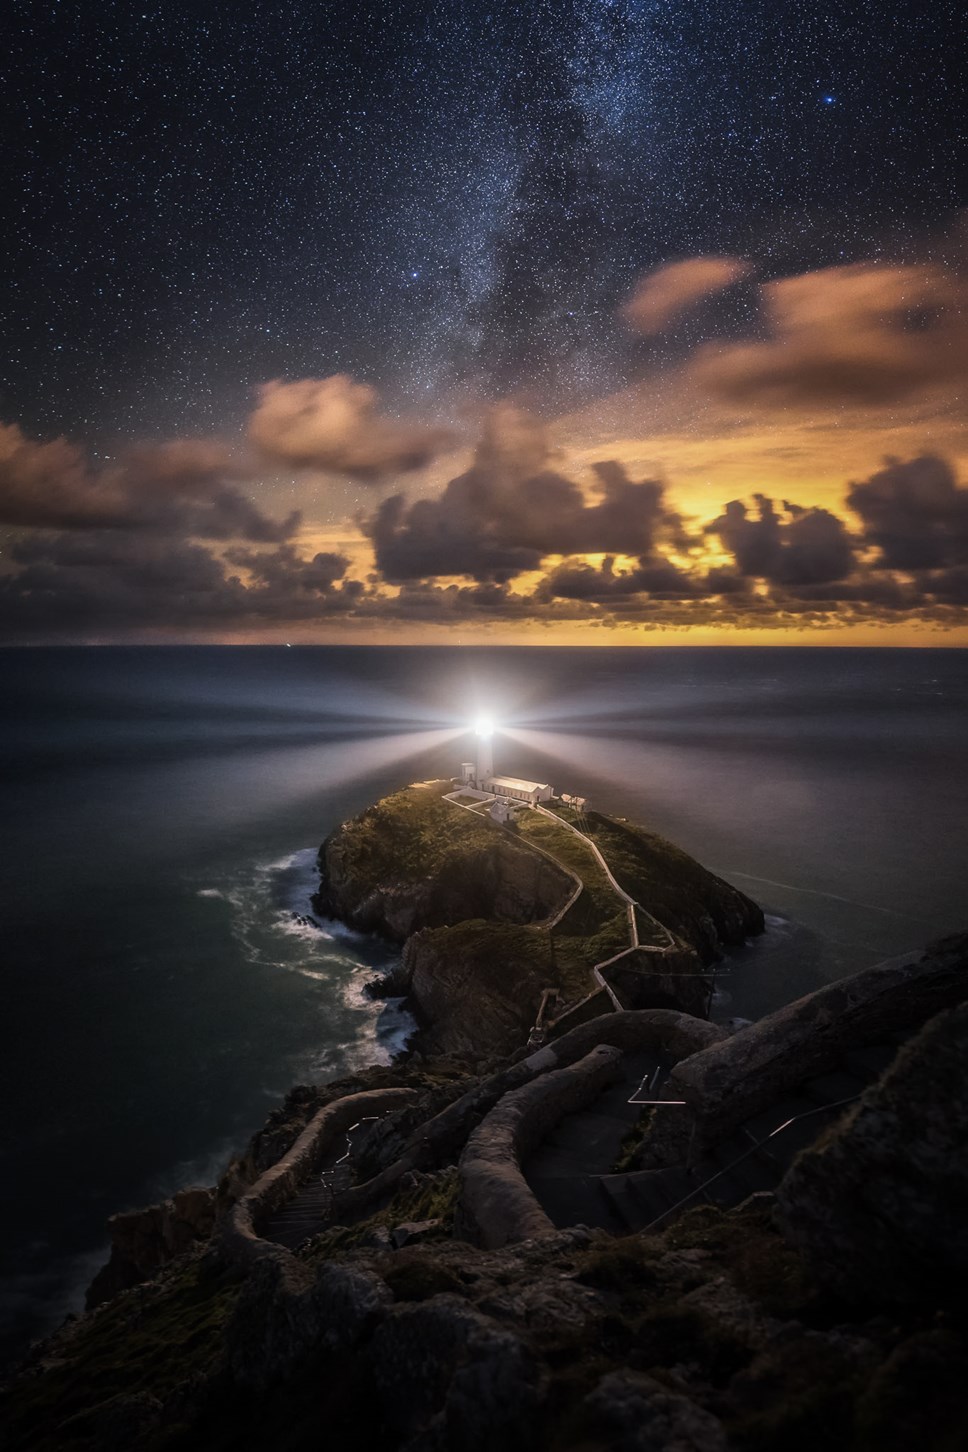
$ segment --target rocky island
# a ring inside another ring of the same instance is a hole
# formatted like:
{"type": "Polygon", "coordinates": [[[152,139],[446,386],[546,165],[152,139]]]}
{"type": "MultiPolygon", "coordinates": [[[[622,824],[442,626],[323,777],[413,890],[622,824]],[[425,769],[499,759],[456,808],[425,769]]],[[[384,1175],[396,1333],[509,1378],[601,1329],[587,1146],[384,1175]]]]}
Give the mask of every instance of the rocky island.
{"type": "Polygon", "coordinates": [[[408,994],[423,1028],[417,1042],[422,1052],[480,1056],[519,1048],[536,1024],[543,997],[554,999],[554,1012],[543,1016],[538,1032],[561,1031],[611,1008],[676,1008],[705,1017],[710,995],[711,967],[726,949],[763,930],[763,914],[756,904],[668,842],[642,828],[592,812],[580,814],[558,801],[549,811],[520,810],[508,826],[452,800],[452,782],[423,782],[384,799],[331,834],[320,850],[321,885],[315,909],[366,931],[376,931],[402,946],[402,965],[386,989],[408,994]]]}
{"type": "Polygon", "coordinates": [[[113,1258],[92,1286],[89,1311],[36,1348],[3,1394],[5,1446],[39,1452],[198,1448],[471,1449],[649,1452],[897,1452],[968,1444],[963,1378],[968,1338],[958,1279],[968,1268],[968,1184],[962,1131],[968,1109],[968,933],[865,970],[746,1026],[709,1021],[713,965],[725,949],[763,928],[759,907],[670,844],[630,823],[554,803],[496,822],[447,783],[421,783],[385,799],[326,838],[316,910],[399,943],[402,965],[384,990],[407,994],[421,1023],[410,1054],[331,1084],[297,1086],[215,1186],[189,1190],[143,1212],[115,1217],[113,1258]]]}

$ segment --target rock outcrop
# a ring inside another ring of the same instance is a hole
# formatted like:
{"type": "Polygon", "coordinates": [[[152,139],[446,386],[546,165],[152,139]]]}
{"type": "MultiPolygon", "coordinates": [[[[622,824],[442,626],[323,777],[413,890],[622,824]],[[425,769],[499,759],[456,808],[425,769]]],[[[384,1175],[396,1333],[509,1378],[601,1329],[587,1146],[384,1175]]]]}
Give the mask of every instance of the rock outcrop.
{"type": "Polygon", "coordinates": [[[585,1399],[584,1407],[608,1438],[608,1446],[616,1452],[726,1452],[726,1436],[719,1419],[687,1398],[672,1391],[654,1378],[639,1372],[610,1372],[585,1399]]]}
{"type": "Polygon", "coordinates": [[[215,1224],[216,1193],[212,1188],[194,1187],[184,1189],[159,1204],[111,1216],[108,1222],[112,1250],[109,1260],[96,1275],[87,1292],[86,1307],[91,1309],[153,1276],[169,1262],[209,1239],[215,1224]]]}
{"type": "Polygon", "coordinates": [[[814,1146],[801,1154],[782,1181],[777,1196],[784,1227],[819,1279],[842,1295],[867,1303],[920,1302],[939,1295],[968,1272],[968,1004],[936,1016],[900,1054],[883,1078],[865,1093],[857,1107],[814,1146]]]}
{"type": "Polygon", "coordinates": [[[544,942],[528,932],[478,920],[447,928],[421,930],[408,939],[404,949],[402,985],[423,1027],[417,1042],[422,1055],[454,1055],[473,1060],[493,1057],[525,1043],[537,1014],[542,994],[553,971],[544,942]]]}
{"type": "Polygon", "coordinates": [[[888,1034],[915,1030],[938,1011],[968,999],[968,934],[958,934],[929,945],[925,950],[880,963],[813,992],[676,1065],[666,1084],[665,1097],[686,1102],[675,1131],[678,1140],[688,1139],[695,1153],[773,1102],[799,1082],[832,1069],[847,1049],[874,1042],[888,1034]]]}

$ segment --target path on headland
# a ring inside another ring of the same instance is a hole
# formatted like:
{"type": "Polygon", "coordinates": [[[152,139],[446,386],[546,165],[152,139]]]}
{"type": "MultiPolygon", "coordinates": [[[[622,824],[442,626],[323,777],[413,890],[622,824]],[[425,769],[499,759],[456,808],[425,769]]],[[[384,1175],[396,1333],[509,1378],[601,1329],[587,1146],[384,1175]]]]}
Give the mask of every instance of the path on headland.
{"type": "MultiPolygon", "coordinates": [[[[605,968],[609,968],[634,954],[649,953],[658,955],[678,953],[679,945],[669,928],[626,892],[594,840],[571,821],[537,802],[524,807],[576,836],[604,874],[607,884],[623,906],[628,923],[628,946],[591,967],[591,973],[595,983],[594,993],[604,992],[615,1011],[620,1012],[625,1006],[605,976],[605,968]],[[640,922],[647,928],[647,942],[641,941],[640,922]]],[[[555,853],[526,837],[514,838],[552,862],[575,883],[575,890],[565,904],[546,925],[550,930],[563,919],[586,887],[579,874],[555,853]]],[[[488,797],[472,804],[460,801],[460,791],[444,794],[443,801],[480,817],[494,798],[488,797]]],[[[693,973],[681,974],[661,970],[666,977],[696,977],[693,973]]],[[[713,991],[714,973],[710,978],[710,996],[713,991]]],[[[572,1009],[578,1008],[578,1003],[572,1003],[572,1009]]]]}
{"type": "MultiPolygon", "coordinates": [[[[625,891],[614,875],[599,847],[588,834],[558,814],[539,804],[528,804],[525,809],[540,815],[579,839],[603,873],[609,887],[622,904],[628,922],[629,946],[592,966],[591,973],[598,991],[604,991],[616,1012],[625,1008],[605,977],[603,971],[637,952],[648,952],[660,955],[679,951],[679,946],[670,930],[625,891]],[[648,924],[650,941],[642,942],[639,927],[640,918],[648,924]]],[[[575,889],[564,906],[545,926],[550,929],[563,919],[585,887],[578,873],[551,850],[527,838],[517,839],[529,848],[550,860],[575,883],[575,889]]],[[[445,795],[442,799],[479,817],[493,798],[486,798],[472,804],[461,801],[459,790],[445,795]]]]}
{"type": "Polygon", "coordinates": [[[532,809],[552,820],[579,838],[593,854],[604,873],[613,891],[625,905],[629,921],[630,947],[606,961],[612,963],[636,950],[659,953],[677,950],[678,946],[670,930],[625,891],[616,879],[599,847],[589,835],[562,817],[539,804],[532,809]],[[649,923],[652,936],[663,941],[655,942],[641,942],[639,930],[639,915],[649,923]]]}

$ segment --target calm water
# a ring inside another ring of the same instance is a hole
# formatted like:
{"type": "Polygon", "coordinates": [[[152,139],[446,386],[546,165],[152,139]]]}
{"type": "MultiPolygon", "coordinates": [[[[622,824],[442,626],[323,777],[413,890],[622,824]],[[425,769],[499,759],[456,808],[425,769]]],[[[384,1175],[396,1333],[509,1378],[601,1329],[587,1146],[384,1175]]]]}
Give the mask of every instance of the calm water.
{"type": "Polygon", "coordinates": [[[494,742],[498,767],[588,794],[597,807],[646,821],[755,896],[771,915],[768,936],[727,964],[716,1011],[755,1016],[828,979],[968,924],[964,869],[968,854],[968,653],[959,651],[186,648],[0,651],[2,1066],[6,1129],[0,1162],[3,1332],[7,1351],[65,1314],[104,1255],[106,1215],[213,1177],[293,1082],[322,1079],[395,1052],[408,1030],[399,1005],[370,1003],[362,986],[389,957],[385,947],[330,924],[307,921],[317,845],[332,826],[393,787],[422,776],[451,774],[471,746],[464,725],[483,706],[507,728],[494,742]]]}

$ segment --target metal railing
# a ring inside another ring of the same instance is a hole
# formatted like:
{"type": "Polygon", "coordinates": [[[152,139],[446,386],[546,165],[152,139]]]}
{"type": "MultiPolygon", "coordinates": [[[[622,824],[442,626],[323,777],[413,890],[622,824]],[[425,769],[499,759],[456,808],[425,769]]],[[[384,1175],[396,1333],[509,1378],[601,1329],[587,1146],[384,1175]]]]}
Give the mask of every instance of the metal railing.
{"type": "MultiPolygon", "coordinates": [[[[643,1227],[643,1233],[650,1231],[704,1192],[707,1188],[753,1155],[772,1139],[786,1130],[794,1124],[818,1114],[844,1107],[855,1102],[862,1096],[858,1093],[847,1098],[814,1108],[793,1116],[779,1125],[767,1135],[754,1142],[750,1148],[713,1174],[643,1227]]],[[[656,1101],[654,1102],[681,1103],[685,1101],[656,1101]]]]}

